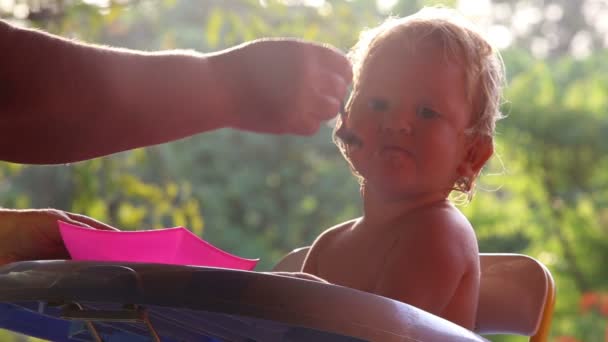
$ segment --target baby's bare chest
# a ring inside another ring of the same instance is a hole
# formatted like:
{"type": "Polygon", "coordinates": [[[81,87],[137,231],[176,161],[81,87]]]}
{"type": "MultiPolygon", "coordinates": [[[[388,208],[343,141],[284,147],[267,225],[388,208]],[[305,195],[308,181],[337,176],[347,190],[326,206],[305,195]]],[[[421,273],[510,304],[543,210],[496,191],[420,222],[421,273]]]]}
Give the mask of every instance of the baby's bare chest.
{"type": "Polygon", "coordinates": [[[339,237],[330,243],[323,252],[319,264],[319,271],[321,277],[335,284],[351,287],[370,292],[373,292],[377,283],[385,269],[386,263],[394,248],[398,248],[397,243],[399,236],[391,231],[384,235],[348,234],[339,237]]]}

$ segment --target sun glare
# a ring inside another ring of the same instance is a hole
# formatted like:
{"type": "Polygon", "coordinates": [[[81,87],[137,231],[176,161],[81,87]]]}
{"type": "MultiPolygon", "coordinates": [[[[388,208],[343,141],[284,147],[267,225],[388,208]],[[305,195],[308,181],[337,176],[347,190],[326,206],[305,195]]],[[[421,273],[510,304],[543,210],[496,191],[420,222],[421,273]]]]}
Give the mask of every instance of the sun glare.
{"type": "Polygon", "coordinates": [[[507,17],[512,15],[506,11],[508,7],[501,6],[500,4],[493,4],[491,0],[459,0],[458,2],[457,9],[464,15],[480,27],[483,32],[487,35],[487,39],[498,49],[504,49],[510,46],[513,40],[513,33],[510,28],[503,25],[499,25],[493,24],[493,16],[498,17],[507,17]]]}

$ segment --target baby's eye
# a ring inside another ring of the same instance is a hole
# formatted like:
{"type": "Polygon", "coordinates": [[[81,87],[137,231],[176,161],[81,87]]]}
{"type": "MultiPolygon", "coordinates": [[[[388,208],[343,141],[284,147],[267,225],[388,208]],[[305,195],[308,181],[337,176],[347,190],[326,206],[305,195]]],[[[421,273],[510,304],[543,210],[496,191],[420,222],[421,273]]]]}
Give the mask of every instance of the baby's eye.
{"type": "Polygon", "coordinates": [[[388,101],[384,99],[380,99],[376,98],[377,99],[373,99],[369,100],[368,105],[369,108],[375,111],[380,111],[380,112],[388,110],[389,106],[389,105],[388,101]]]}
{"type": "Polygon", "coordinates": [[[430,119],[435,118],[440,116],[440,114],[432,109],[427,107],[422,106],[424,107],[419,107],[417,110],[417,115],[422,118],[426,119],[430,119]]]}

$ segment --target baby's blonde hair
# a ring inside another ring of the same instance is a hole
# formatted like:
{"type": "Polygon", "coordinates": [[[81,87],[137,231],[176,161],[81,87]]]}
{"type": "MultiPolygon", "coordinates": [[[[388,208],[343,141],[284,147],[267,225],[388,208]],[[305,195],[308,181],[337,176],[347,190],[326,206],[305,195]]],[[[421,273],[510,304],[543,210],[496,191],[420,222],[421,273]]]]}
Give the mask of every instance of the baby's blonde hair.
{"type": "MultiPolygon", "coordinates": [[[[376,27],[362,32],[358,41],[348,54],[353,67],[353,93],[347,107],[348,112],[353,98],[357,96],[362,76],[369,62],[385,42],[397,42],[403,46],[404,50],[410,50],[420,43],[428,41],[437,43],[446,58],[457,62],[464,68],[467,98],[474,111],[471,116],[472,121],[470,127],[465,131],[469,134],[478,134],[492,139],[497,121],[503,117],[500,108],[505,77],[503,60],[500,55],[474,26],[455,10],[441,7],[427,7],[412,15],[402,18],[389,18],[376,27]]],[[[340,118],[334,131],[334,140],[337,145],[359,178],[346,152],[346,145],[335,133],[339,131],[345,123],[340,118]]],[[[454,185],[454,189],[469,194],[474,180],[467,183],[460,180],[454,185]]]]}

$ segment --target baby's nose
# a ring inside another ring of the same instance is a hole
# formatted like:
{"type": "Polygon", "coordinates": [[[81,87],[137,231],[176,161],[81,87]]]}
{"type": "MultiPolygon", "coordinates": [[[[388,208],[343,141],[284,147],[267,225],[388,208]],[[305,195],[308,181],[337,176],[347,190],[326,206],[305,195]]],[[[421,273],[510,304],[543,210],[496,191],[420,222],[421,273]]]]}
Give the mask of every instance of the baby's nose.
{"type": "Polygon", "coordinates": [[[391,133],[396,133],[410,135],[412,134],[412,125],[411,120],[406,114],[401,111],[395,110],[390,110],[385,112],[382,119],[380,123],[380,130],[384,132],[391,133]]]}

